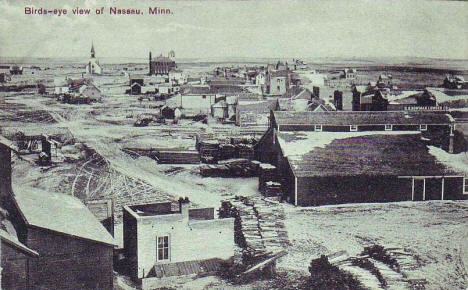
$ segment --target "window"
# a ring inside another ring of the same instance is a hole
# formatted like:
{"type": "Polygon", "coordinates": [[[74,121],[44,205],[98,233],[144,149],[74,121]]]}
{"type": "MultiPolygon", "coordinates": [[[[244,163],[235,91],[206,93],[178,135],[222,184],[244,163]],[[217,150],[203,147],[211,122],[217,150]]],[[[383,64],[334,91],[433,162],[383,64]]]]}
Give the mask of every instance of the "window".
{"type": "Polygon", "coordinates": [[[463,178],[463,193],[464,195],[468,195],[468,183],[466,178],[463,178]]]}
{"type": "Polygon", "coordinates": [[[160,261],[169,260],[169,236],[159,236],[161,237],[157,237],[157,261],[160,261]]]}
{"type": "Polygon", "coordinates": [[[426,131],[427,129],[427,125],[425,124],[421,124],[420,127],[420,131],[426,131]]]}
{"type": "Polygon", "coordinates": [[[385,127],[385,131],[392,131],[392,129],[393,129],[391,124],[386,124],[385,127]]]}
{"type": "Polygon", "coordinates": [[[321,132],[322,130],[322,125],[315,125],[315,131],[321,132]]]}
{"type": "Polygon", "coordinates": [[[358,131],[358,126],[356,125],[350,125],[350,130],[351,132],[355,132],[358,131]]]}

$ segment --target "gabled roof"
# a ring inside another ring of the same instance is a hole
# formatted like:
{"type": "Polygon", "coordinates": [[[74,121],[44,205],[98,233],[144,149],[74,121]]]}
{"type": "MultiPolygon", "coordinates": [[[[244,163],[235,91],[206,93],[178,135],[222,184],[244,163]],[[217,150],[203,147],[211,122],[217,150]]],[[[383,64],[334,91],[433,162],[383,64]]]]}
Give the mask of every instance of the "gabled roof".
{"type": "Polygon", "coordinates": [[[208,85],[191,85],[189,86],[185,86],[183,89],[183,93],[186,94],[210,94],[210,86],[208,85]]]}
{"type": "Polygon", "coordinates": [[[277,136],[283,155],[287,158],[296,177],[355,176],[359,175],[370,176],[439,176],[460,174],[442,164],[430,153],[419,132],[302,132],[279,132],[277,136]]]}
{"type": "Polygon", "coordinates": [[[304,89],[302,89],[299,93],[292,97],[292,99],[302,99],[311,100],[312,93],[306,88],[304,89]]]}
{"type": "Polygon", "coordinates": [[[31,256],[39,256],[39,254],[35,251],[29,248],[18,240],[17,237],[16,237],[11,234],[10,234],[2,229],[0,229],[0,237],[3,243],[4,242],[5,242],[27,254],[31,256]]]}
{"type": "Polygon", "coordinates": [[[276,123],[280,125],[294,124],[301,125],[310,125],[315,124],[343,126],[348,125],[379,125],[392,124],[394,125],[403,124],[407,125],[412,124],[450,124],[453,122],[453,118],[448,114],[429,112],[416,112],[394,111],[370,112],[345,112],[341,111],[335,112],[303,112],[281,111],[275,111],[273,112],[276,123]]]}
{"type": "Polygon", "coordinates": [[[42,191],[38,189],[20,186],[14,186],[14,199],[23,218],[27,225],[50,230],[63,234],[88,240],[109,245],[116,245],[113,238],[85,205],[78,199],[69,195],[42,191]]]}

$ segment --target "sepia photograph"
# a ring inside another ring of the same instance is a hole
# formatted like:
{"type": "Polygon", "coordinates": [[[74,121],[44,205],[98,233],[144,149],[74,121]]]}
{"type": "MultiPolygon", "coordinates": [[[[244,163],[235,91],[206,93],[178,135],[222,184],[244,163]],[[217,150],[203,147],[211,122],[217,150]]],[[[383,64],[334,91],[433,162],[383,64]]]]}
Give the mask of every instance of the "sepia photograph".
{"type": "Polygon", "coordinates": [[[304,290],[425,289],[468,290],[468,1],[416,0],[68,0],[0,0],[0,289],[66,289],[115,290],[151,289],[304,290]]]}

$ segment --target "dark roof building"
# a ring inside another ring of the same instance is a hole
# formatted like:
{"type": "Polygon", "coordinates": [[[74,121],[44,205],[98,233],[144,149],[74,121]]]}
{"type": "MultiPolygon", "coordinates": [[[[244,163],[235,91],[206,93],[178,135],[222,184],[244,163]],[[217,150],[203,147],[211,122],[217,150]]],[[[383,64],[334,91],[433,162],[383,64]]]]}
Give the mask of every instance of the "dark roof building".
{"type": "Polygon", "coordinates": [[[449,154],[437,147],[453,152],[454,136],[452,132],[453,118],[449,115],[441,113],[411,112],[377,112],[373,113],[353,112],[294,112],[272,111],[270,117],[270,127],[256,146],[256,157],[262,162],[273,164],[278,170],[277,175],[283,178],[281,182],[285,198],[296,205],[316,205],[332,203],[363,202],[376,202],[406,200],[449,199],[465,199],[466,190],[464,175],[439,161],[430,151],[431,146],[435,146],[433,150],[439,150],[444,154],[449,154]]]}
{"type": "Polygon", "coordinates": [[[411,200],[454,199],[466,199],[464,174],[442,163],[430,152],[427,141],[422,137],[420,132],[317,132],[309,131],[281,132],[273,133],[270,129],[256,147],[260,161],[274,164],[278,171],[285,199],[296,205],[305,206],[357,202],[381,202],[411,200]]]}
{"type": "Polygon", "coordinates": [[[364,131],[393,130],[419,130],[419,125],[426,125],[425,129],[430,128],[426,126],[439,126],[452,127],[454,120],[449,114],[433,112],[413,112],[397,111],[375,112],[348,112],[341,111],[319,112],[274,111],[271,114],[272,125],[279,131],[318,131],[317,128],[321,131],[351,131],[351,126],[357,126],[356,131],[364,131]]]}
{"type": "Polygon", "coordinates": [[[2,206],[8,210],[19,241],[27,247],[37,252],[39,257],[27,260],[29,275],[27,288],[33,287],[39,289],[113,289],[113,258],[114,240],[107,231],[97,220],[85,205],[81,201],[74,197],[66,195],[42,191],[36,188],[17,187],[13,189],[11,183],[11,149],[9,145],[2,142],[0,146],[0,190],[2,206]]]}

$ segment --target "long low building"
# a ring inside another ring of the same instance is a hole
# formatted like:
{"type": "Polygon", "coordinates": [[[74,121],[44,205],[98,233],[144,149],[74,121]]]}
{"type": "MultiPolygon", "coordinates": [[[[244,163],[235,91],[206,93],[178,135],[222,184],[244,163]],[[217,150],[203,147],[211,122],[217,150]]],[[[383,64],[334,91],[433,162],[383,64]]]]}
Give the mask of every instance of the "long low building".
{"type": "MultiPolygon", "coordinates": [[[[350,126],[349,120],[342,115],[335,114],[337,118],[332,118],[327,114],[303,112],[301,114],[293,113],[297,118],[286,118],[284,114],[292,112],[273,112],[271,126],[256,147],[257,157],[260,161],[273,164],[277,167],[285,199],[296,205],[302,206],[359,202],[378,202],[412,200],[457,199],[467,199],[464,174],[439,161],[430,151],[432,142],[418,130],[404,130],[392,131],[378,130],[335,132],[314,130],[319,115],[326,116],[327,124],[335,126],[350,126]],[[308,120],[312,122],[299,124],[301,120],[308,120]],[[312,130],[306,131],[298,128],[308,128],[312,130]]],[[[374,126],[373,122],[386,125],[380,121],[386,117],[390,125],[404,124],[402,120],[392,119],[388,116],[368,118],[366,126],[374,126]]],[[[451,126],[444,114],[438,114],[435,123],[441,126],[451,126]]],[[[420,115],[419,121],[429,125],[430,118],[420,115]]],[[[412,126],[419,126],[414,117],[412,126]]],[[[357,124],[362,126],[364,118],[357,124]]]]}

